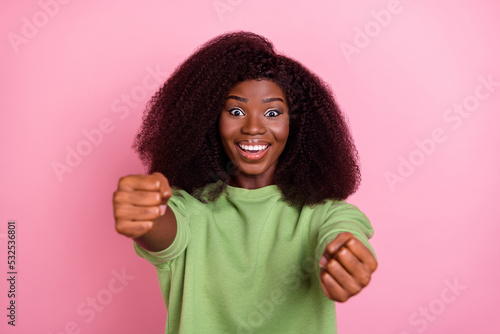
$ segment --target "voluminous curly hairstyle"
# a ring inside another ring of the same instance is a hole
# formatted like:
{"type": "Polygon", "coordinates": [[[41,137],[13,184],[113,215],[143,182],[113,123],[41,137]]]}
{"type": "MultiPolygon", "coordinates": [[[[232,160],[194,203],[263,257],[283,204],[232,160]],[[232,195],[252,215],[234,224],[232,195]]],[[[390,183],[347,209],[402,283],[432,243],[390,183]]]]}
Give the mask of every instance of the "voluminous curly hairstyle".
{"type": "Polygon", "coordinates": [[[347,124],[327,84],[297,61],[276,52],[271,42],[261,36],[248,32],[233,32],[216,37],[202,46],[179,66],[149,102],[143,118],[143,124],[135,139],[133,146],[150,173],[161,172],[167,177],[171,185],[185,190],[201,200],[214,201],[225,189],[231,177],[230,163],[222,147],[218,130],[218,121],[228,92],[238,82],[253,79],[264,79],[274,81],[285,94],[290,116],[290,131],[286,146],[279,159],[273,182],[278,186],[287,202],[296,206],[318,204],[327,199],[345,199],[357,190],[360,180],[360,174],[357,162],[357,153],[347,124]],[[216,183],[209,194],[198,191],[211,183],[216,183]]]}

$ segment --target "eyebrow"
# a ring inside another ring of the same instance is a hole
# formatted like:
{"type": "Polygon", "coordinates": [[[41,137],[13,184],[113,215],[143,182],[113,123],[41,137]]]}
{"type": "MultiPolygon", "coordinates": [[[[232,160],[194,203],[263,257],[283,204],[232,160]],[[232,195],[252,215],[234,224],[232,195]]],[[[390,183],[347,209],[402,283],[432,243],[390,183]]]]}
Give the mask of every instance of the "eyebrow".
{"type": "Polygon", "coordinates": [[[272,98],[267,98],[262,100],[263,103],[267,103],[276,101],[280,101],[284,103],[284,100],[281,98],[276,97],[272,98]]]}
{"type": "Polygon", "coordinates": [[[228,99],[233,99],[243,102],[247,103],[249,99],[233,95],[230,95],[226,97],[226,101],[228,99]]]}
{"type": "MultiPolygon", "coordinates": [[[[248,98],[241,97],[234,95],[230,95],[226,97],[226,101],[228,99],[234,99],[243,102],[247,103],[249,101],[248,98]]],[[[284,100],[281,98],[277,97],[273,97],[271,98],[267,98],[262,100],[262,103],[268,103],[276,101],[280,101],[284,103],[284,100]]]]}

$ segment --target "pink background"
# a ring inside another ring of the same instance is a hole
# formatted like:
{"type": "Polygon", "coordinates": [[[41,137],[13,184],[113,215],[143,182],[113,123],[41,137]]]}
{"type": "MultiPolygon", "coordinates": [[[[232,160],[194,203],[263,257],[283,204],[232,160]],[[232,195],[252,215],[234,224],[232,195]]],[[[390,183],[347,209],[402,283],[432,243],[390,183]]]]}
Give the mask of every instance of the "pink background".
{"type": "Polygon", "coordinates": [[[1,110],[0,265],[0,327],[1,333],[163,333],[166,314],[153,267],[134,254],[131,241],[114,232],[111,199],[120,175],[145,172],[131,146],[146,102],[158,86],[149,72],[157,70],[161,81],[200,44],[221,33],[242,29],[262,34],[274,42],[278,50],[298,59],[331,84],[339,103],[347,115],[360,154],[363,182],[357,193],[349,199],[370,217],[376,232],[372,242],[381,264],[367,290],[338,307],[339,333],[498,333],[499,232],[500,140],[500,43],[500,5],[495,1],[316,1],[313,6],[305,1],[224,0],[188,1],[80,1],[32,0],[3,3],[1,14],[1,110]],[[7,221],[17,220],[17,328],[7,326],[7,221]],[[80,149],[81,159],[66,161],[68,151],[80,149]],[[58,176],[53,166],[69,166],[58,176]],[[452,108],[466,104],[461,115],[452,108]],[[114,275],[124,273],[126,278],[119,282],[114,275]],[[92,145],[84,135],[94,134],[92,145]]]}

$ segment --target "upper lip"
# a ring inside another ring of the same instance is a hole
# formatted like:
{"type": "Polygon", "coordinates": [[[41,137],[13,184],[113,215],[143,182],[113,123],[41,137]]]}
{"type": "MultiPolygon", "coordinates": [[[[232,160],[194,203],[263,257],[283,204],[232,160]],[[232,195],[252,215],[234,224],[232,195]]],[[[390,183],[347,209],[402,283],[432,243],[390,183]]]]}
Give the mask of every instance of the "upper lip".
{"type": "Polygon", "coordinates": [[[241,145],[270,145],[270,143],[264,140],[260,139],[247,139],[249,140],[245,140],[237,141],[236,144],[241,145]]]}

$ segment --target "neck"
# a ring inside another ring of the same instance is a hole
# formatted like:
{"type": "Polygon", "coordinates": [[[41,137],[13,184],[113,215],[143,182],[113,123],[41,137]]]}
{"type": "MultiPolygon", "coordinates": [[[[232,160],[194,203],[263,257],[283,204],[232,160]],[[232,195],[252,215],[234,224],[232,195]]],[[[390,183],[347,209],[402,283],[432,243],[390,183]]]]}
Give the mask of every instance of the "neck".
{"type": "Polygon", "coordinates": [[[248,189],[256,189],[275,184],[272,179],[273,174],[265,175],[259,174],[261,175],[246,175],[242,173],[237,174],[239,175],[234,175],[230,180],[229,185],[235,187],[243,188],[248,189]]]}

